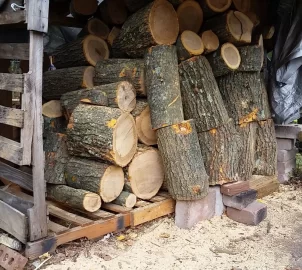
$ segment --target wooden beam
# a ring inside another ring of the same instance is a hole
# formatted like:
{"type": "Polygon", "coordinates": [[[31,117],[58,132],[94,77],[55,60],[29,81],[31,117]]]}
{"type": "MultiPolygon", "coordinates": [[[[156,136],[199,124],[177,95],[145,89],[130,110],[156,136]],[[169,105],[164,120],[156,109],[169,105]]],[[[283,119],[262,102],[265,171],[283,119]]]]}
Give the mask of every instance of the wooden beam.
{"type": "Polygon", "coordinates": [[[38,0],[40,1],[34,0],[27,0],[27,29],[31,31],[37,31],[43,33],[47,33],[48,31],[48,18],[49,4],[49,0],[38,0]]]}
{"type": "Polygon", "coordinates": [[[15,24],[24,23],[26,19],[26,12],[23,10],[20,10],[16,11],[5,11],[0,13],[0,25],[10,25],[15,24]]]}
{"type": "MultiPolygon", "coordinates": [[[[23,83],[23,75],[21,74],[14,74],[4,73],[0,73],[0,89],[10,91],[22,93],[23,91],[24,84],[23,83]]],[[[2,58],[1,55],[1,44],[0,47],[0,58],[2,58]]]]}
{"type": "Polygon", "coordinates": [[[279,186],[280,184],[278,180],[277,181],[277,176],[267,176],[257,175],[253,175],[249,181],[249,187],[257,191],[257,198],[262,198],[271,194],[279,190],[279,186]]]}
{"type": "Polygon", "coordinates": [[[12,59],[29,60],[29,44],[27,43],[0,43],[0,58],[3,59],[12,59]]]}
{"type": "Polygon", "coordinates": [[[19,143],[1,136],[0,137],[0,158],[2,158],[18,165],[22,165],[23,150],[19,143]]]}
{"type": "Polygon", "coordinates": [[[9,125],[22,128],[23,127],[24,119],[24,113],[22,110],[13,108],[10,108],[0,105],[0,123],[9,125]]]}
{"type": "Polygon", "coordinates": [[[50,221],[48,221],[48,230],[57,234],[67,231],[69,228],[66,227],[54,222],[50,221]]]}

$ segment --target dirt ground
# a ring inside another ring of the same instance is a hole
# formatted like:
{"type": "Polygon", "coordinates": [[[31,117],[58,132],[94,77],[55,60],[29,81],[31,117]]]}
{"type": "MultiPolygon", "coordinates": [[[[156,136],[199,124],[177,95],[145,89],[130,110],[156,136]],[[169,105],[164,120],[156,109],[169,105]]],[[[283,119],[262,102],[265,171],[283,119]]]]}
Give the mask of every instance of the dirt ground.
{"type": "MultiPolygon", "coordinates": [[[[190,230],[179,229],[175,226],[173,217],[165,217],[134,229],[130,229],[120,234],[108,236],[96,242],[87,241],[75,242],[59,248],[56,254],[43,265],[41,269],[54,270],[80,270],[84,269],[91,270],[98,269],[111,270],[144,269],[153,270],[158,269],[203,270],[222,269],[231,270],[248,269],[291,270],[302,269],[302,188],[297,188],[293,186],[282,186],[280,192],[264,198],[262,201],[268,205],[268,217],[258,226],[247,226],[235,222],[224,216],[201,222],[194,228],[190,230]]],[[[40,263],[36,261],[35,266],[40,263]]]]}

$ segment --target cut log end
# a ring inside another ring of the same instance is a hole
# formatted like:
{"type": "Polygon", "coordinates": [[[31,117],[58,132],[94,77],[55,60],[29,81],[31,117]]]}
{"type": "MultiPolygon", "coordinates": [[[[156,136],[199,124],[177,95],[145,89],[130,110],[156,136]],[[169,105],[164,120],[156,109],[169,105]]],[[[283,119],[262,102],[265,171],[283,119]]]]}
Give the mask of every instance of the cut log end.
{"type": "Polygon", "coordinates": [[[121,30],[119,28],[115,27],[113,27],[110,32],[107,38],[108,43],[112,46],[113,42],[117,37],[119,34],[121,30]]]}
{"type": "Polygon", "coordinates": [[[231,6],[232,2],[232,0],[206,0],[206,3],[209,8],[213,11],[219,13],[226,11],[231,6]]]}
{"type": "Polygon", "coordinates": [[[128,208],[133,208],[135,205],[137,201],[137,197],[132,193],[126,191],[122,191],[120,195],[118,196],[116,200],[113,201],[113,204],[117,204],[128,208]]]}
{"type": "Polygon", "coordinates": [[[250,10],[251,6],[251,1],[249,0],[232,0],[233,3],[235,7],[238,11],[244,12],[248,12],[250,10]]]}
{"type": "Polygon", "coordinates": [[[42,114],[47,117],[52,118],[56,118],[61,117],[63,116],[61,102],[58,100],[52,100],[48,102],[44,104],[43,103],[42,110],[42,114]]]}
{"type": "Polygon", "coordinates": [[[83,83],[82,87],[85,88],[90,88],[94,86],[94,84],[93,80],[95,75],[95,71],[94,67],[89,66],[89,67],[86,68],[83,75],[83,83]]]}
{"type": "Polygon", "coordinates": [[[98,61],[109,58],[109,50],[106,42],[102,39],[98,37],[93,35],[88,35],[83,41],[83,49],[85,57],[90,65],[95,66],[98,61]]]}
{"type": "Polygon", "coordinates": [[[146,145],[156,145],[157,143],[157,138],[156,133],[152,128],[151,122],[150,109],[148,105],[137,118],[136,116],[136,125],[138,137],[139,141],[145,144],[146,145]]]}
{"type": "Polygon", "coordinates": [[[219,40],[216,34],[211,30],[206,30],[208,31],[204,31],[201,36],[201,39],[203,43],[205,52],[206,54],[217,50],[219,46],[219,40]]]}
{"type": "Polygon", "coordinates": [[[108,37],[109,33],[109,29],[107,25],[100,20],[96,18],[92,18],[94,19],[89,20],[87,24],[87,28],[88,32],[89,33],[100,38],[105,39],[108,37]]]}
{"type": "Polygon", "coordinates": [[[204,51],[204,45],[200,37],[195,33],[191,31],[185,30],[181,35],[181,41],[185,49],[192,55],[199,55],[203,53],[204,51]]]}
{"type": "Polygon", "coordinates": [[[88,193],[84,196],[83,203],[83,207],[86,211],[90,212],[94,212],[98,210],[101,206],[101,198],[97,194],[86,192],[88,193]]]}
{"type": "Polygon", "coordinates": [[[79,14],[85,16],[89,16],[95,13],[97,9],[98,5],[96,0],[90,0],[86,1],[78,0],[72,0],[71,5],[71,10],[72,10],[77,14],[79,14]]]}
{"type": "Polygon", "coordinates": [[[222,45],[221,50],[221,55],[226,64],[229,68],[234,70],[238,69],[239,66],[241,62],[241,59],[240,54],[238,50],[233,44],[229,43],[226,43],[222,45]]]}
{"type": "Polygon", "coordinates": [[[126,81],[125,81],[118,83],[117,94],[117,103],[120,109],[125,112],[130,112],[135,108],[136,104],[136,92],[132,84],[126,81]]]}

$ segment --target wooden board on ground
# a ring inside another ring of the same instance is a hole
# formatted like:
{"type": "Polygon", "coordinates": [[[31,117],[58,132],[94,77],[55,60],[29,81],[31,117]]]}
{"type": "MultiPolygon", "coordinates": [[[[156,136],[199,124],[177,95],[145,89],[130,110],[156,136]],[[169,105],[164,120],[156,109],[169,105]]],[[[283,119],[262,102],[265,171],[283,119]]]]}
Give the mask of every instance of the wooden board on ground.
{"type": "Polygon", "coordinates": [[[257,198],[262,198],[271,194],[279,190],[279,186],[280,184],[276,176],[269,176],[253,175],[249,181],[249,187],[257,191],[257,198]]]}

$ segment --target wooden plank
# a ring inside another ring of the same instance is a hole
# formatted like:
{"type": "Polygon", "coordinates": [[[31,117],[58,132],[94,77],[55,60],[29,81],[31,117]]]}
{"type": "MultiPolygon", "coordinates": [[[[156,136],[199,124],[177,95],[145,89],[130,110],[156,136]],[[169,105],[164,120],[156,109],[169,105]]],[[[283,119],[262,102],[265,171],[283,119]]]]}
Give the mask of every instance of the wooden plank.
{"type": "Polygon", "coordinates": [[[247,182],[249,182],[249,187],[257,191],[257,198],[262,198],[275,192],[279,190],[279,186],[280,184],[278,180],[277,181],[277,176],[269,176],[253,175],[251,179],[247,182]]]}
{"type": "Polygon", "coordinates": [[[149,201],[154,202],[158,202],[162,201],[166,199],[166,197],[161,196],[157,195],[155,196],[150,199],[149,200],[149,201]]]}
{"type": "Polygon", "coordinates": [[[38,0],[40,1],[34,0],[27,0],[27,11],[28,9],[27,16],[27,29],[33,31],[37,31],[43,33],[47,33],[48,31],[48,20],[49,4],[49,0],[38,0]]]}
{"type": "MultiPolygon", "coordinates": [[[[14,74],[4,73],[0,73],[0,89],[10,91],[23,93],[23,86],[24,82],[23,78],[23,74],[14,74]]],[[[0,46],[0,58],[2,58],[1,55],[1,43],[0,46]]]]}
{"type": "Polygon", "coordinates": [[[135,205],[135,207],[143,207],[151,204],[151,202],[144,201],[140,200],[142,201],[137,201],[135,205]]]}
{"type": "Polygon", "coordinates": [[[138,225],[172,213],[175,211],[175,201],[172,199],[166,199],[166,200],[148,205],[148,206],[137,208],[131,211],[131,226],[136,226],[138,225]]]}
{"type": "Polygon", "coordinates": [[[92,213],[88,212],[81,211],[77,210],[79,212],[83,214],[88,217],[88,218],[93,220],[106,219],[112,218],[115,214],[102,210],[98,210],[98,211],[92,213]]]}
{"type": "MultiPolygon", "coordinates": [[[[8,107],[12,107],[12,92],[3,90],[0,90],[0,105],[2,105],[8,107]]],[[[0,136],[3,136],[10,139],[13,139],[13,131],[14,127],[2,124],[0,124],[0,136]]],[[[1,62],[0,65],[1,67],[1,62]]],[[[0,83],[1,85],[1,80],[0,83]]]]}
{"type": "Polygon", "coordinates": [[[8,25],[15,24],[24,23],[26,18],[26,12],[23,10],[22,10],[15,11],[5,11],[0,13],[0,25],[8,25]]]}
{"type": "Polygon", "coordinates": [[[0,123],[9,125],[22,128],[24,123],[24,113],[22,110],[13,108],[10,108],[0,105],[0,123]]]}
{"type": "Polygon", "coordinates": [[[0,228],[7,232],[11,234],[23,243],[27,243],[28,229],[28,224],[26,216],[24,214],[2,201],[0,201],[0,228]]]}
{"type": "Polygon", "coordinates": [[[126,213],[132,210],[132,208],[129,208],[122,206],[110,203],[103,203],[101,207],[101,208],[117,213],[126,213]]]}
{"type": "Polygon", "coordinates": [[[0,43],[0,59],[14,59],[25,60],[29,60],[29,44],[27,43],[0,43]]]}
{"type": "Polygon", "coordinates": [[[18,165],[22,165],[23,150],[19,143],[1,136],[0,137],[0,158],[2,158],[18,165]]]}
{"type": "Polygon", "coordinates": [[[57,234],[67,231],[69,228],[66,227],[52,221],[48,221],[48,230],[57,234]]]}

